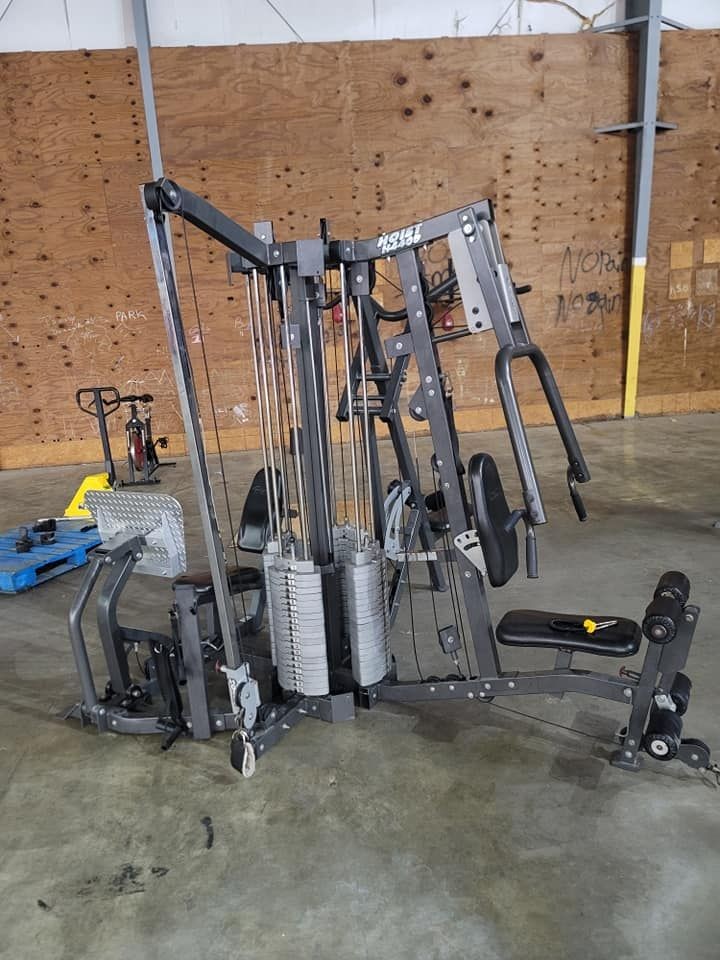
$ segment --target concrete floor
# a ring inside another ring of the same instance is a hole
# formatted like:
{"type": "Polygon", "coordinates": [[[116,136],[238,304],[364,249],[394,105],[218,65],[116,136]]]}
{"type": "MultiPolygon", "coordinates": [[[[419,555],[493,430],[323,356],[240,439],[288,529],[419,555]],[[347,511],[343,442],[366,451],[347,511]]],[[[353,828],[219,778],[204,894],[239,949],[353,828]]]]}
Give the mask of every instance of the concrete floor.
{"type": "MultiPolygon", "coordinates": [[[[648,960],[662,955],[717,960],[720,950],[720,793],[706,777],[680,766],[648,762],[638,775],[608,766],[614,733],[623,718],[620,706],[574,696],[556,703],[529,697],[490,706],[477,703],[380,708],[336,727],[306,720],[263,760],[253,780],[242,780],[229,766],[227,733],[204,745],[183,740],[163,755],[157,739],[98,735],[58,716],[78,693],[65,625],[67,607],[83,573],[77,570],[20,597],[0,595],[0,955],[19,958],[154,958],[348,958],[527,960],[648,960]]],[[[579,527],[566,498],[560,443],[546,427],[531,432],[551,524],[539,530],[541,581],[518,578],[490,598],[496,614],[515,606],[596,610],[639,618],[663,569],[680,568],[688,574],[703,612],[688,669],[695,687],[685,731],[716,746],[720,659],[714,627],[719,618],[720,495],[716,469],[720,417],[705,415],[581,425],[577,429],[594,477],[585,494],[591,520],[579,527]]],[[[84,468],[0,472],[0,530],[29,518],[61,512],[84,468]]],[[[163,629],[170,600],[169,582],[136,575],[125,594],[124,620],[163,629]]],[[[430,604],[418,573],[414,593],[420,655],[425,672],[448,672],[429,632],[430,604]]],[[[177,495],[184,505],[191,556],[201,556],[188,463],[164,473],[162,490],[177,495]]],[[[484,448],[496,455],[514,504],[518,499],[506,435],[463,436],[465,455],[484,448]]],[[[256,466],[255,456],[228,456],[229,474],[242,492],[256,466]]],[[[400,675],[413,676],[407,615],[397,623],[400,675]]],[[[524,666],[548,662],[542,654],[522,658],[524,666]]],[[[507,667],[521,660],[512,650],[507,667]]]]}

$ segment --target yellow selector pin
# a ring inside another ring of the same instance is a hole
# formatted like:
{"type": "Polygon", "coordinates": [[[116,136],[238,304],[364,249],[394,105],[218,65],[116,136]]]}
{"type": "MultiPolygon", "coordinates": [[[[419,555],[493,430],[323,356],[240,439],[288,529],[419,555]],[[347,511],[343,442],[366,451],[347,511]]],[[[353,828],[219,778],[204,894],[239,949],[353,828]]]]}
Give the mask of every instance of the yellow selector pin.
{"type": "Polygon", "coordinates": [[[588,618],[583,621],[583,627],[588,634],[592,634],[598,630],[606,628],[617,624],[617,619],[599,622],[598,622],[588,618]]]}

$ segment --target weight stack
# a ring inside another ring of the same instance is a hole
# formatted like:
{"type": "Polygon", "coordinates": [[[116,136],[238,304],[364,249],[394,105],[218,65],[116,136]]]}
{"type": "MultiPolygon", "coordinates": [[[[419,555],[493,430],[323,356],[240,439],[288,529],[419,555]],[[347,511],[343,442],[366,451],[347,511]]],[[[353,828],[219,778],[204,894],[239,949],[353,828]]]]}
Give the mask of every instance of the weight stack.
{"type": "Polygon", "coordinates": [[[329,693],[329,678],[321,575],[312,560],[292,560],[276,556],[274,561],[268,568],[268,603],[274,636],[275,656],[279,684],[284,690],[297,692],[309,696],[321,696],[329,693]]]}
{"type": "Polygon", "coordinates": [[[279,545],[277,541],[269,541],[266,545],[263,555],[263,566],[265,589],[267,601],[266,606],[271,648],[271,657],[273,665],[276,665],[276,655],[274,629],[272,610],[272,604],[270,601],[271,592],[269,576],[269,572],[279,554],[279,545]]]}
{"type": "Polygon", "coordinates": [[[384,552],[376,543],[359,552],[351,553],[345,565],[345,587],[347,598],[347,624],[351,648],[352,675],[358,685],[367,686],[380,682],[390,670],[390,650],[388,633],[386,560],[384,552]]]}
{"type": "MultiPolygon", "coordinates": [[[[348,626],[349,622],[347,600],[347,592],[345,580],[345,566],[349,559],[357,550],[357,538],[355,526],[347,522],[341,525],[334,525],[333,530],[333,555],[337,584],[342,604],[343,618],[343,637],[348,638],[348,626]]],[[[361,529],[361,537],[366,537],[365,531],[361,529]]]]}

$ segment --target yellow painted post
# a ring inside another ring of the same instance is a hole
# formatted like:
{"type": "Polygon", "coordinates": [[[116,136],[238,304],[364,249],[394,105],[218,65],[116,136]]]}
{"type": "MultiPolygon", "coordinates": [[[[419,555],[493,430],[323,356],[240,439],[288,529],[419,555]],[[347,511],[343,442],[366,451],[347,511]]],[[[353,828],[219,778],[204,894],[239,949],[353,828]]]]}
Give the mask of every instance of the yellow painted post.
{"type": "Polygon", "coordinates": [[[623,410],[623,417],[630,418],[635,415],[637,394],[640,347],[641,341],[646,265],[646,258],[633,258],[631,266],[629,323],[625,386],[623,410]]]}

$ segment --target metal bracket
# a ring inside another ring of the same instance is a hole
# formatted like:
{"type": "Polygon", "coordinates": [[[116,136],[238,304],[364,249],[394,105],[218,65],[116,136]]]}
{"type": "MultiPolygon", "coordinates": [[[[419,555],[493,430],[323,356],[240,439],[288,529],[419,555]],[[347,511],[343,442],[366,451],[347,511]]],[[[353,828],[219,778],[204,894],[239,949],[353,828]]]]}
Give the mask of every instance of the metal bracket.
{"type": "Polygon", "coordinates": [[[669,710],[676,713],[677,707],[672,697],[667,694],[656,694],[654,697],[654,702],[658,709],[665,710],[669,710]]]}
{"type": "Polygon", "coordinates": [[[386,339],[384,343],[386,354],[389,358],[394,358],[409,355],[414,353],[413,339],[410,333],[403,333],[394,337],[386,339]]]}
{"type": "Polygon", "coordinates": [[[460,642],[458,630],[456,625],[452,625],[441,628],[438,632],[438,640],[442,651],[446,654],[453,654],[460,649],[460,642]]]}
{"type": "Polygon", "coordinates": [[[482,576],[486,575],[487,569],[482,548],[477,533],[474,529],[470,529],[457,535],[454,539],[454,545],[460,551],[482,576]]]}
{"type": "Polygon", "coordinates": [[[472,333],[482,332],[492,328],[492,321],[482,291],[478,282],[475,269],[469,253],[465,235],[458,229],[448,233],[448,242],[462,300],[468,330],[472,333]]]}
{"type": "Polygon", "coordinates": [[[237,716],[242,713],[242,724],[245,729],[251,730],[255,724],[257,717],[257,711],[261,704],[258,683],[251,677],[249,664],[243,663],[233,670],[224,664],[219,668],[226,676],[228,685],[229,697],[233,712],[237,716]]]}

